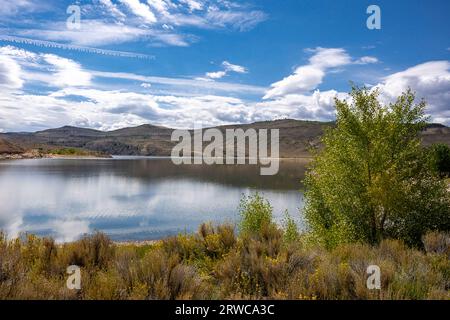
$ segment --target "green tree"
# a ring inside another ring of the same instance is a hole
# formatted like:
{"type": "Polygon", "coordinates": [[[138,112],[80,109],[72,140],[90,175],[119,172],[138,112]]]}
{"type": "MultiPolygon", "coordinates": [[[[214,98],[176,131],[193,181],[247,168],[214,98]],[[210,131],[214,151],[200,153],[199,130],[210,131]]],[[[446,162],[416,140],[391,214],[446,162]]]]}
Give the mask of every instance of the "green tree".
{"type": "Polygon", "coordinates": [[[450,230],[450,204],[449,193],[444,182],[438,179],[426,158],[426,154],[420,146],[419,132],[424,128],[426,121],[424,114],[425,102],[415,103],[414,94],[409,90],[398,98],[395,103],[384,105],[378,101],[378,91],[365,88],[352,88],[349,101],[335,100],[337,115],[336,126],[328,130],[323,137],[323,149],[315,151],[315,157],[305,179],[306,192],[305,216],[314,238],[329,247],[346,242],[366,242],[374,244],[387,237],[402,239],[409,244],[420,246],[422,235],[429,230],[450,230]]]}
{"type": "Polygon", "coordinates": [[[430,155],[432,166],[441,177],[450,177],[450,147],[445,144],[440,143],[438,144],[433,144],[430,148],[430,155]]]}

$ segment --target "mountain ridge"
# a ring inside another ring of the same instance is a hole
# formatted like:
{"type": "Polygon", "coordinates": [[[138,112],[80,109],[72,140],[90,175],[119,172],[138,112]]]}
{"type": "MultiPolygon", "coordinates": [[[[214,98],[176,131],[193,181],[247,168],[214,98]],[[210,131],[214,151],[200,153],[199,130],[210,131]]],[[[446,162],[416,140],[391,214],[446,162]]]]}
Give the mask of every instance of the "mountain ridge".
{"type": "MultiPolygon", "coordinates": [[[[67,126],[33,132],[12,132],[0,134],[0,138],[8,142],[10,146],[15,146],[19,149],[42,149],[47,150],[60,147],[70,147],[116,155],[168,156],[176,143],[171,141],[172,128],[147,124],[108,131],[103,131],[90,128],[67,126]]],[[[219,129],[223,132],[227,129],[234,129],[241,128],[245,130],[249,128],[260,129],[280,129],[280,157],[309,157],[309,146],[319,146],[321,137],[325,129],[334,126],[334,122],[324,122],[304,120],[280,119],[281,120],[263,121],[245,124],[235,124],[210,127],[219,129]]],[[[430,123],[422,133],[421,137],[424,145],[430,145],[438,142],[450,145],[450,128],[442,124],[430,123]]]]}

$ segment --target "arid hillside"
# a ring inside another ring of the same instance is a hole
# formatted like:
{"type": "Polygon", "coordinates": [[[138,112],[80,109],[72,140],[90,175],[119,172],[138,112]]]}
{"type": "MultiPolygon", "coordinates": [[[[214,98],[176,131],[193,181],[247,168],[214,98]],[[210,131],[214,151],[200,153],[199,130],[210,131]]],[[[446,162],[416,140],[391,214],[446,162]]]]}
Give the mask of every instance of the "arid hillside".
{"type": "MultiPolygon", "coordinates": [[[[28,149],[78,148],[114,155],[169,156],[173,147],[177,143],[171,141],[171,134],[174,129],[146,124],[137,127],[133,127],[110,131],[102,131],[68,126],[30,133],[10,133],[0,134],[0,154],[4,150],[18,153],[20,149],[30,150],[28,149]]],[[[320,138],[326,128],[334,126],[334,122],[321,122],[285,119],[281,120],[258,122],[250,124],[229,125],[216,127],[223,132],[227,129],[241,128],[245,130],[250,128],[259,129],[280,129],[280,156],[284,158],[299,157],[309,157],[308,148],[320,145],[320,138]]],[[[439,142],[450,145],[450,128],[439,124],[431,124],[422,132],[423,144],[428,145],[439,142]]]]}

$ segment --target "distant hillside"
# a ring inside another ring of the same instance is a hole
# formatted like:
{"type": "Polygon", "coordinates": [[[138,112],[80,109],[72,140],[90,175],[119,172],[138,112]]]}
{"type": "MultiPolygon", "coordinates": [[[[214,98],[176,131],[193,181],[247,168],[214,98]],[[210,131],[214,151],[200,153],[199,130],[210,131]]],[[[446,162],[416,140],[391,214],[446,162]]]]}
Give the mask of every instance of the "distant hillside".
{"type": "Polygon", "coordinates": [[[1,138],[0,139],[0,154],[18,154],[24,152],[24,151],[25,150],[20,147],[5,139],[1,138]]]}
{"type": "MultiPolygon", "coordinates": [[[[0,147],[2,139],[4,145],[17,145],[24,149],[30,149],[37,148],[48,149],[64,147],[74,147],[116,155],[169,156],[173,146],[177,143],[170,140],[173,129],[146,124],[137,127],[125,128],[106,132],[92,129],[80,128],[68,126],[31,133],[12,133],[0,134],[0,147]]],[[[320,144],[320,138],[325,128],[333,126],[334,122],[322,122],[285,119],[281,120],[258,122],[250,124],[221,126],[216,127],[223,132],[227,129],[241,128],[245,130],[249,128],[260,129],[280,129],[280,157],[305,157],[309,156],[308,150],[310,146],[316,146],[320,144]]],[[[430,124],[422,134],[424,146],[439,142],[450,145],[450,128],[439,124],[430,124]]]]}

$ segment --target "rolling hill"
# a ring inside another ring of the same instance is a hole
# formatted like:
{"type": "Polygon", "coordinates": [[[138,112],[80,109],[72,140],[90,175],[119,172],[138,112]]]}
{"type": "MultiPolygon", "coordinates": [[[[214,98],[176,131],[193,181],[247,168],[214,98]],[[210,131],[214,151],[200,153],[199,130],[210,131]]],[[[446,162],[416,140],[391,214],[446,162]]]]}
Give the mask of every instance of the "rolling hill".
{"type": "MultiPolygon", "coordinates": [[[[174,129],[146,124],[136,127],[132,127],[111,131],[103,131],[69,126],[30,133],[6,133],[0,134],[0,149],[2,145],[5,150],[20,150],[41,148],[45,150],[61,147],[67,147],[80,148],[115,155],[169,156],[173,146],[177,143],[171,141],[171,134],[174,129]]],[[[309,157],[308,148],[320,144],[320,138],[326,128],[333,126],[333,122],[320,122],[285,119],[281,120],[258,122],[249,124],[221,126],[215,127],[223,132],[227,129],[241,128],[245,130],[249,128],[260,129],[280,129],[280,156],[285,158],[292,157],[309,157]]],[[[439,124],[430,124],[422,133],[422,138],[424,145],[440,142],[450,145],[450,128],[439,124]]]]}

